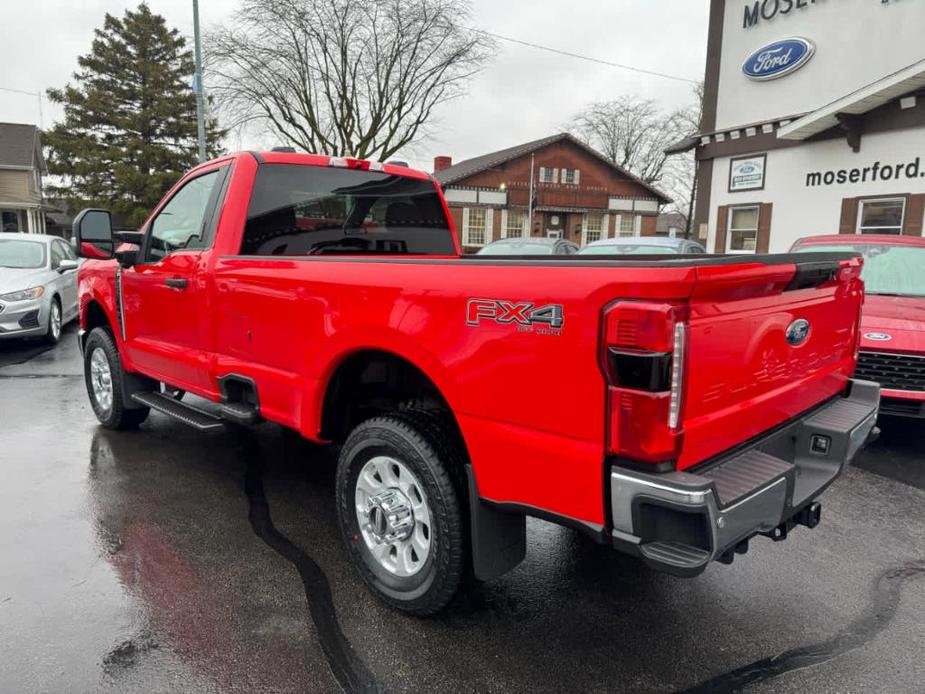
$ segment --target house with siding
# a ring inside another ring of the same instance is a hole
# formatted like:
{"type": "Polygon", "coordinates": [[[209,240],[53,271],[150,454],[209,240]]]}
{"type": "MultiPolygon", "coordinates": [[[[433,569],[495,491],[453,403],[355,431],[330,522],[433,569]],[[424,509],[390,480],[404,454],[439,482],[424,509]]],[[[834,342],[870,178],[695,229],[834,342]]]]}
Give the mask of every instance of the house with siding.
{"type": "Polygon", "coordinates": [[[437,157],[434,161],[434,175],[442,187],[463,247],[470,253],[497,239],[526,236],[564,238],[581,245],[605,238],[656,234],[656,221],[662,206],[671,200],[664,194],[571,135],[562,133],[453,164],[451,157],[437,157]],[[536,194],[531,226],[530,219],[531,170],[536,194]]]}
{"type": "Polygon", "coordinates": [[[34,125],[26,124],[0,123],[0,230],[7,232],[45,233],[46,229],[42,188],[42,177],[47,171],[41,148],[41,131],[34,125]]]}

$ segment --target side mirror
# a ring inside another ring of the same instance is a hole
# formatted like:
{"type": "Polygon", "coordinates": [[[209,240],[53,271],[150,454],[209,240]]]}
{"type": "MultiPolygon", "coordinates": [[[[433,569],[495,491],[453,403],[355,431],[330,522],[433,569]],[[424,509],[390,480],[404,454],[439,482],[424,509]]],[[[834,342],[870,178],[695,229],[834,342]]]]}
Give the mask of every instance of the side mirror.
{"type": "Polygon", "coordinates": [[[79,265],[78,260],[64,259],[58,263],[57,271],[61,274],[78,269],[79,265]]]}
{"type": "Polygon", "coordinates": [[[114,257],[114,244],[111,217],[109,210],[89,208],[81,211],[73,221],[73,235],[78,255],[85,258],[96,259],[109,259],[114,257]]]}

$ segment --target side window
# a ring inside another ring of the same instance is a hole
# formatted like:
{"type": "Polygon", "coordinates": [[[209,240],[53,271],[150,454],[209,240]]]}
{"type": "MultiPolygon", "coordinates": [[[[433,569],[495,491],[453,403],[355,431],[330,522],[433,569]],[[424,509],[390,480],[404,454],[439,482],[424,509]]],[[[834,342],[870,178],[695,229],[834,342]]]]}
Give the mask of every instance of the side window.
{"type": "Polygon", "coordinates": [[[68,257],[61,242],[57,241],[53,241],[51,244],[51,269],[57,269],[59,266],[61,261],[68,257]]]}
{"type": "Polygon", "coordinates": [[[60,244],[64,253],[66,258],[70,260],[77,260],[77,257],[72,247],[68,243],[64,242],[55,242],[60,244]]]}
{"type": "Polygon", "coordinates": [[[193,179],[180,188],[155,217],[151,225],[150,239],[148,243],[147,260],[158,260],[177,250],[186,249],[198,249],[206,247],[205,224],[210,201],[216,185],[220,178],[220,170],[216,170],[193,179]]]}

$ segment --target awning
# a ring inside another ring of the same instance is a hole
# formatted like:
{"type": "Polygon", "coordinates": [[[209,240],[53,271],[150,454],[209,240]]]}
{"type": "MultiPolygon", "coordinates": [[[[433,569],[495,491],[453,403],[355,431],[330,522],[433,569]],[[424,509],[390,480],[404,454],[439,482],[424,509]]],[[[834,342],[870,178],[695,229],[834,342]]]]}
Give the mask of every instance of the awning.
{"type": "Polygon", "coordinates": [[[837,114],[862,115],[903,95],[925,87],[925,60],[921,60],[822,107],[778,129],[778,138],[792,140],[803,140],[841,124],[837,114]]]}

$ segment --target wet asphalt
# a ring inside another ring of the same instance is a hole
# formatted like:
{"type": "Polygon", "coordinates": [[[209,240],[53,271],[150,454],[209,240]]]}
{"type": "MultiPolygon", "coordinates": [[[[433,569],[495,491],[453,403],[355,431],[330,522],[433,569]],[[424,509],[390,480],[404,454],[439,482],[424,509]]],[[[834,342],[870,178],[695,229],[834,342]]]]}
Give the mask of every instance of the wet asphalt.
{"type": "Polygon", "coordinates": [[[566,529],[530,520],[528,559],[513,572],[494,582],[473,586],[441,616],[423,620],[398,615],[370,596],[348,563],[337,532],[333,499],[333,457],[272,424],[245,431],[202,435],[155,413],[138,432],[114,433],[98,428],[86,399],[73,325],[53,351],[32,343],[0,343],[0,692],[325,692],[338,691],[453,692],[925,692],[925,424],[883,421],[883,435],[823,497],[823,523],[815,530],[798,529],[782,544],[760,539],[730,567],[714,564],[699,578],[685,580],[662,575],[566,529]]]}

